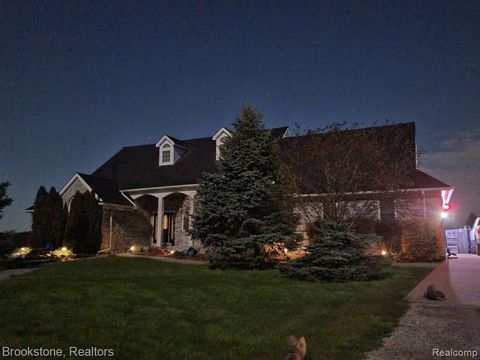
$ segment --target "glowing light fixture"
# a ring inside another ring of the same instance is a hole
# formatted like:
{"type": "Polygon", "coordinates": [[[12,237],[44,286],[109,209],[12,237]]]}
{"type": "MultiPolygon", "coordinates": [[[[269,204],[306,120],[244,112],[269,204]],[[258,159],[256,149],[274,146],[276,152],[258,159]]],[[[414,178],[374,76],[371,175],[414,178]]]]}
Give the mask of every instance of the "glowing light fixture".
{"type": "Polygon", "coordinates": [[[171,254],[173,255],[175,252],[175,250],[171,250],[170,253],[171,254]]]}
{"type": "Polygon", "coordinates": [[[440,213],[442,219],[446,219],[448,217],[448,213],[444,211],[442,211],[441,214],[440,213]]]}
{"type": "Polygon", "coordinates": [[[442,204],[442,208],[443,210],[447,210],[450,208],[449,204],[453,193],[453,189],[450,189],[446,190],[441,190],[442,204]]]}
{"type": "Polygon", "coordinates": [[[381,250],[381,254],[382,256],[386,256],[388,254],[386,250],[381,250]]]}

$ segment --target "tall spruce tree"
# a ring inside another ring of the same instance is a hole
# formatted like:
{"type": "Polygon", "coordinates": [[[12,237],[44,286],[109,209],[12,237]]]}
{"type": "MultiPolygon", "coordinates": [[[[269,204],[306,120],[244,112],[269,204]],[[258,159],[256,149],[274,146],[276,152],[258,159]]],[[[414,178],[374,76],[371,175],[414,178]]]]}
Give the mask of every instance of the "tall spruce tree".
{"type": "Polygon", "coordinates": [[[49,240],[50,236],[50,230],[48,212],[48,194],[44,186],[40,186],[37,192],[33,207],[32,222],[32,229],[30,241],[32,247],[37,248],[41,248],[45,246],[49,240]]]}
{"type": "Polygon", "coordinates": [[[67,222],[65,233],[65,244],[73,249],[76,254],[94,254],[100,250],[101,240],[101,231],[102,209],[95,197],[93,193],[87,192],[83,193],[77,192],[72,201],[70,207],[70,211],[67,222]]]}
{"type": "Polygon", "coordinates": [[[264,250],[266,245],[277,243],[291,244],[295,227],[295,219],[291,210],[283,200],[285,195],[277,180],[272,138],[262,122],[262,114],[253,107],[246,105],[233,124],[234,130],[231,138],[222,146],[222,156],[217,165],[217,172],[204,174],[200,181],[200,188],[198,192],[199,204],[194,220],[192,235],[200,240],[211,249],[211,263],[213,267],[261,268],[269,264],[264,250]]]}

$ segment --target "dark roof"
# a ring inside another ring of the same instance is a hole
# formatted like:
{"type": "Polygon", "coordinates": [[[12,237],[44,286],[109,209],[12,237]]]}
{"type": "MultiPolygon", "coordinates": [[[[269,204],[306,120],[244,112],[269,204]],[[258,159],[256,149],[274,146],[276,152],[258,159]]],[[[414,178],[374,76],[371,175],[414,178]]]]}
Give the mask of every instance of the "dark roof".
{"type": "Polygon", "coordinates": [[[284,127],[274,128],[270,129],[270,133],[272,138],[281,138],[285,133],[288,129],[288,127],[286,126],[284,127]]]}
{"type": "Polygon", "coordinates": [[[92,188],[93,192],[97,194],[101,199],[105,203],[117,204],[130,206],[132,205],[120,192],[115,182],[111,180],[90,175],[78,173],[79,176],[92,188]]]}
{"type": "MultiPolygon", "coordinates": [[[[170,136],[168,137],[186,149],[185,153],[173,165],[159,166],[159,150],[154,144],[126,147],[121,150],[104,164],[92,173],[93,176],[109,179],[117,183],[119,190],[193,184],[197,183],[202,172],[210,172],[215,171],[216,143],[209,137],[186,140],[179,140],[170,136]]],[[[289,127],[271,128],[271,137],[281,137],[289,127]]]]}
{"type": "Polygon", "coordinates": [[[413,173],[414,188],[418,189],[422,189],[439,188],[446,189],[451,188],[451,186],[443,182],[424,172],[418,169],[416,169],[413,173]]]}
{"type": "MultiPolygon", "coordinates": [[[[159,149],[153,144],[125,147],[108,160],[90,175],[79,174],[105,202],[118,203],[128,205],[130,204],[118,190],[147,188],[193,184],[197,183],[202,172],[215,172],[215,155],[216,151],[215,142],[209,137],[186,140],[180,140],[169,136],[174,142],[186,149],[185,153],[173,165],[159,166],[159,149]]],[[[394,129],[399,129],[405,133],[405,137],[412,140],[402,150],[403,156],[407,156],[411,164],[413,177],[412,185],[416,188],[449,188],[450,186],[417,169],[415,165],[416,160],[415,141],[415,123],[410,123],[374,127],[374,130],[382,141],[388,141],[389,133],[394,129]]],[[[271,128],[272,137],[280,138],[289,127],[271,128]]],[[[303,136],[282,139],[280,145],[285,146],[293,141],[302,141],[303,136]]],[[[399,156],[398,149],[393,149],[390,155],[393,159],[399,156]]],[[[350,132],[371,130],[373,128],[345,131],[346,137],[350,132]]],[[[305,135],[309,136],[323,136],[321,135],[305,135]]]]}
{"type": "Polygon", "coordinates": [[[119,189],[145,188],[177,185],[196,184],[200,175],[203,171],[213,171],[215,168],[215,153],[216,151],[215,142],[209,137],[182,141],[182,145],[188,149],[175,163],[171,165],[159,166],[159,151],[155,144],[127,147],[122,149],[98,169],[91,174],[95,176],[109,179],[117,183],[119,189]]]}

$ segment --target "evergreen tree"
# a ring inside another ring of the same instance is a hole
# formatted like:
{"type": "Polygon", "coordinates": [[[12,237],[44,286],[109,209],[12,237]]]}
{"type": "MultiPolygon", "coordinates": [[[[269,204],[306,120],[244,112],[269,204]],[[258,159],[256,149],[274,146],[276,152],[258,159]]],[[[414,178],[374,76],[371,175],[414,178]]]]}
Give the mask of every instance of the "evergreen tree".
{"type": "Polygon", "coordinates": [[[12,199],[7,196],[7,189],[10,184],[9,182],[4,182],[0,183],[0,220],[3,216],[3,208],[10,205],[13,201],[12,199]]]}
{"type": "Polygon", "coordinates": [[[211,248],[211,262],[214,267],[235,267],[257,268],[267,265],[264,249],[266,245],[276,243],[288,243],[292,241],[295,222],[292,212],[284,203],[284,193],[277,180],[272,141],[269,130],[265,129],[261,121],[262,115],[251,106],[246,106],[234,123],[234,131],[231,138],[222,147],[222,158],[218,161],[217,172],[204,174],[200,181],[200,188],[198,192],[199,204],[194,220],[192,235],[201,240],[203,244],[211,248]]]}
{"type": "Polygon", "coordinates": [[[101,232],[102,210],[93,193],[87,192],[83,193],[77,192],[72,200],[71,204],[65,232],[65,244],[78,254],[93,254],[99,251],[101,243],[101,232]]]}
{"type": "Polygon", "coordinates": [[[31,244],[33,247],[40,248],[54,249],[60,247],[63,241],[67,214],[61,197],[53,186],[47,194],[45,187],[41,186],[37,193],[36,199],[34,203],[32,219],[32,225],[31,244]]]}
{"type": "Polygon", "coordinates": [[[50,230],[48,212],[48,194],[44,186],[40,186],[37,192],[33,207],[32,222],[32,229],[30,241],[32,247],[36,248],[40,248],[45,246],[49,240],[50,236],[50,230]]]}
{"type": "Polygon", "coordinates": [[[50,229],[50,246],[54,249],[61,247],[63,243],[67,218],[67,210],[60,195],[53,186],[49,191],[47,200],[48,204],[48,210],[50,217],[50,223],[49,221],[50,229]]]}
{"type": "Polygon", "coordinates": [[[380,258],[369,256],[366,252],[369,245],[376,240],[376,236],[358,234],[348,229],[345,225],[332,222],[318,222],[309,226],[308,233],[311,243],[307,248],[307,255],[300,259],[291,261],[284,265],[280,266],[280,272],[289,277],[302,280],[314,281],[337,282],[359,280],[368,280],[378,277],[380,269],[380,258]]]}

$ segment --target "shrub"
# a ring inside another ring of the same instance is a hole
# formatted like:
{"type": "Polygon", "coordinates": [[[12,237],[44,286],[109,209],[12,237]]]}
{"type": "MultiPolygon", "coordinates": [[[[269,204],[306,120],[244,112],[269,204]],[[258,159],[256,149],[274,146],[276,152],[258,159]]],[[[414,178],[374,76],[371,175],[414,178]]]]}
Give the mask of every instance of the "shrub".
{"type": "Polygon", "coordinates": [[[72,250],[67,248],[68,247],[63,247],[53,251],[50,253],[52,257],[62,260],[62,261],[65,260],[71,259],[75,257],[75,255],[72,250]]]}
{"type": "Polygon", "coordinates": [[[443,260],[445,257],[445,253],[442,230],[440,226],[426,220],[413,220],[411,221],[403,222],[402,226],[400,248],[399,260],[407,262],[434,262],[443,260]]]}
{"type": "Polygon", "coordinates": [[[369,256],[366,252],[368,247],[372,242],[377,240],[377,236],[358,234],[348,229],[343,225],[334,222],[318,223],[318,222],[309,227],[308,232],[311,243],[307,248],[307,253],[303,258],[291,261],[279,267],[280,272],[286,276],[297,279],[312,281],[341,282],[355,280],[368,280],[378,277],[380,270],[380,259],[377,257],[369,256]]]}
{"type": "Polygon", "coordinates": [[[10,258],[14,258],[12,259],[19,258],[23,258],[25,257],[32,252],[32,248],[30,247],[22,247],[16,249],[10,254],[10,258]]]}

